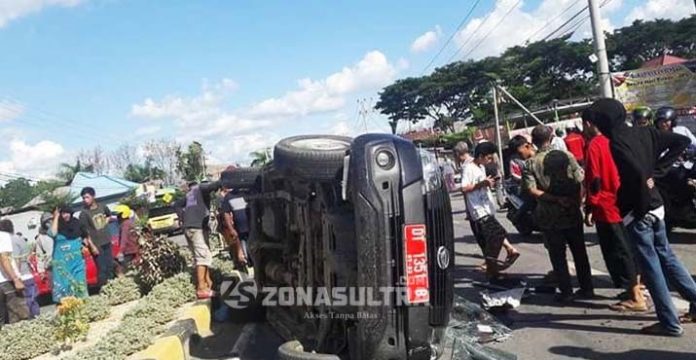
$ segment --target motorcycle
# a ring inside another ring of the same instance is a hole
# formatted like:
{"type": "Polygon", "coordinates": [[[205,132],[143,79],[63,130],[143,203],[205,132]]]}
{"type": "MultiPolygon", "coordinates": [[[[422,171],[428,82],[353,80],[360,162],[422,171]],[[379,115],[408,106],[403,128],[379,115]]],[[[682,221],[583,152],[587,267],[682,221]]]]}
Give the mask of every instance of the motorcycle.
{"type": "Polygon", "coordinates": [[[533,214],[534,206],[529,206],[523,208],[525,201],[521,194],[521,186],[515,181],[511,179],[508,179],[503,182],[503,187],[507,195],[505,205],[507,212],[506,216],[517,230],[520,235],[526,236],[530,235],[535,231],[540,231],[534,219],[533,214]]]}
{"type": "Polygon", "coordinates": [[[668,230],[677,227],[691,229],[696,229],[696,153],[695,149],[690,149],[687,153],[684,160],[676,163],[670,168],[665,176],[655,180],[664,202],[665,210],[665,222],[668,230]]]}

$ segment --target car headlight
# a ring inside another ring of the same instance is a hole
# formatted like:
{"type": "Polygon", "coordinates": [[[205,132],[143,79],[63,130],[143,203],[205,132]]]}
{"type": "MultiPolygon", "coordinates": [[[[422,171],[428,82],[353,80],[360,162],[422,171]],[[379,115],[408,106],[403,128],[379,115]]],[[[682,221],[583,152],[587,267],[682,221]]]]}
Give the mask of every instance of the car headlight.
{"type": "Polygon", "coordinates": [[[381,150],[377,152],[375,159],[376,162],[382,169],[387,170],[391,169],[394,166],[395,162],[395,158],[393,154],[389,151],[385,150],[381,150]]]}

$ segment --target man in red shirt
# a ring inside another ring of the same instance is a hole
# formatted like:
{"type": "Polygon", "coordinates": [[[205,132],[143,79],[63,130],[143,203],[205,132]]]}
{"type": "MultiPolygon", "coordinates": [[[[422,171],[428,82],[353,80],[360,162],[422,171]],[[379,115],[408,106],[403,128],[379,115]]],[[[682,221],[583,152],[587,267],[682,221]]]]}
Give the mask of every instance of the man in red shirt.
{"type": "Polygon", "coordinates": [[[593,113],[588,109],[582,114],[584,130],[589,142],[586,155],[585,176],[586,199],[585,222],[587,226],[596,225],[601,250],[608,270],[615,286],[627,290],[624,300],[609,307],[617,311],[633,311],[640,312],[648,310],[645,299],[640,288],[639,277],[634,260],[627,241],[628,237],[618,208],[616,204],[617,194],[620,184],[620,178],[610,150],[609,139],[602,135],[598,129],[588,121],[593,113]]]}
{"type": "Polygon", "coordinates": [[[578,128],[567,128],[567,136],[563,139],[569,152],[572,153],[575,158],[580,165],[584,165],[585,157],[585,140],[581,132],[578,128]]]}

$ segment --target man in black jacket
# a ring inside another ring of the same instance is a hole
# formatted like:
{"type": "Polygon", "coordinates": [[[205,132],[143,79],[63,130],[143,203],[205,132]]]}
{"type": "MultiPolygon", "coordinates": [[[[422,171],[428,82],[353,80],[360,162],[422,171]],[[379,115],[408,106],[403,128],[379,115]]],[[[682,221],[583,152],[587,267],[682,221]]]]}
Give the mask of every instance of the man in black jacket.
{"type": "Polygon", "coordinates": [[[687,270],[678,259],[669,245],[665,227],[663,201],[653,179],[662,176],[689,145],[689,138],[675,133],[661,132],[652,127],[629,127],[626,123],[626,111],[621,103],[613,99],[599,99],[591,106],[592,116],[590,120],[611,142],[611,151],[618,169],[621,183],[618,193],[617,202],[634,247],[644,280],[653,299],[659,322],[641,330],[645,334],[672,336],[681,336],[683,332],[681,322],[692,322],[696,317],[696,284],[687,270]],[[689,314],[680,318],[671,300],[667,280],[690,304],[689,314]]]}

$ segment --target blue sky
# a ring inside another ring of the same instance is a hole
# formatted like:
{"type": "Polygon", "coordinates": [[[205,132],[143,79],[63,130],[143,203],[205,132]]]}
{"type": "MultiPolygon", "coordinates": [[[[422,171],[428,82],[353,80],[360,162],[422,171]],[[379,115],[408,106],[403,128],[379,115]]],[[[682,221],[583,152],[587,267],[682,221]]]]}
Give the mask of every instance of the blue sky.
{"type": "MultiPolygon", "coordinates": [[[[358,98],[373,103],[380,88],[396,79],[420,74],[476,1],[361,1],[339,2],[317,1],[248,1],[16,0],[0,6],[0,123],[0,134],[7,145],[0,147],[0,173],[44,177],[53,173],[56,163],[72,161],[77,151],[99,145],[110,151],[123,142],[136,145],[153,138],[172,138],[184,143],[198,139],[209,152],[211,162],[246,161],[249,152],[271,144],[283,136],[301,133],[336,133],[353,135],[365,131],[388,131],[385,120],[374,113],[364,125],[356,120],[358,98]]],[[[468,38],[472,38],[454,60],[467,53],[474,58],[496,54],[511,45],[519,44],[549,19],[553,20],[540,36],[556,27],[585,4],[585,0],[482,0],[434,65],[442,65],[468,38]],[[471,46],[501,23],[477,49],[471,46]],[[565,16],[552,19],[568,6],[573,6],[565,16]],[[493,13],[478,32],[473,32],[488,14],[493,13]],[[500,22],[509,9],[511,14],[500,22]]],[[[610,0],[604,8],[605,27],[619,27],[636,18],[683,17],[694,11],[692,0],[610,0]]],[[[577,31],[578,37],[589,35],[587,24],[577,31]]]]}

